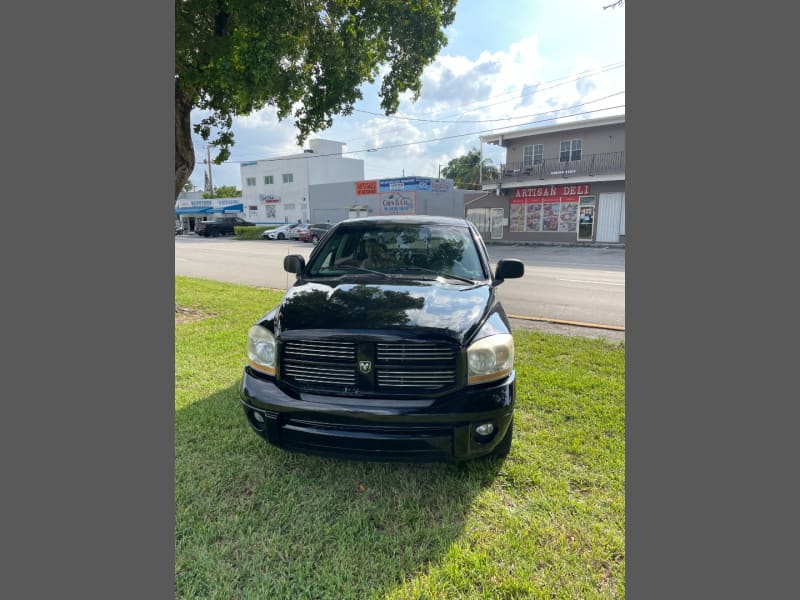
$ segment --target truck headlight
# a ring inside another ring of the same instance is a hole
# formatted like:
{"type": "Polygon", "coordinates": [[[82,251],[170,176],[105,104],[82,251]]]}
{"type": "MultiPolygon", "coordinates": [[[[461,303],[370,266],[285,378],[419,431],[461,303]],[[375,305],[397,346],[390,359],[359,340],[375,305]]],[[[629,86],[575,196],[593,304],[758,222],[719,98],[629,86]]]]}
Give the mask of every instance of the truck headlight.
{"type": "Polygon", "coordinates": [[[249,365],[259,371],[274,376],[275,374],[276,350],[276,342],[272,333],[267,329],[259,325],[255,325],[248,330],[248,341],[247,348],[249,365]]]}
{"type": "Polygon", "coordinates": [[[503,378],[512,372],[514,357],[514,341],[511,334],[495,334],[478,340],[467,348],[468,376],[468,384],[471,385],[503,378]]]}

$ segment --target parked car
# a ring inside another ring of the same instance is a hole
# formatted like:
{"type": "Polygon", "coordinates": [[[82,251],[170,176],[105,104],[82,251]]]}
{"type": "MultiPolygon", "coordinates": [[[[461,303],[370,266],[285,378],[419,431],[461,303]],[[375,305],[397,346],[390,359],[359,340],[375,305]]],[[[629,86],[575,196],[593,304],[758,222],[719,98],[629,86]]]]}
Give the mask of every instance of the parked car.
{"type": "Polygon", "coordinates": [[[247,221],[239,217],[231,216],[222,216],[211,220],[201,221],[195,224],[195,233],[207,237],[215,237],[221,235],[233,235],[235,226],[255,226],[255,223],[247,221]]]}
{"type": "Polygon", "coordinates": [[[287,239],[289,230],[293,225],[291,224],[285,224],[279,226],[275,228],[266,230],[261,236],[265,239],[276,240],[274,239],[282,240],[287,239]]]}
{"type": "Polygon", "coordinates": [[[298,224],[291,227],[288,231],[288,235],[287,237],[291,240],[299,240],[300,236],[303,231],[307,231],[311,225],[305,224],[298,224]]]}
{"type": "Polygon", "coordinates": [[[298,231],[298,241],[307,242],[311,242],[311,234],[310,225],[305,229],[298,231]]]}
{"type": "Polygon", "coordinates": [[[485,456],[504,457],[511,449],[515,395],[514,344],[509,321],[495,290],[505,279],[523,276],[524,264],[517,259],[500,259],[493,274],[486,247],[476,227],[464,219],[425,216],[403,217],[356,218],[336,224],[312,251],[307,262],[299,253],[284,257],[284,269],[297,277],[283,299],[249,330],[246,362],[239,391],[245,418],[253,430],[271,444],[292,450],[374,460],[425,462],[447,459],[459,461],[485,456]]]}
{"type": "Polygon", "coordinates": [[[318,242],[327,231],[334,226],[330,223],[322,223],[320,224],[315,224],[310,226],[310,240],[314,245],[318,242]]]}
{"type": "Polygon", "coordinates": [[[175,220],[175,236],[180,235],[184,233],[184,228],[180,221],[179,220],[175,220]]]}

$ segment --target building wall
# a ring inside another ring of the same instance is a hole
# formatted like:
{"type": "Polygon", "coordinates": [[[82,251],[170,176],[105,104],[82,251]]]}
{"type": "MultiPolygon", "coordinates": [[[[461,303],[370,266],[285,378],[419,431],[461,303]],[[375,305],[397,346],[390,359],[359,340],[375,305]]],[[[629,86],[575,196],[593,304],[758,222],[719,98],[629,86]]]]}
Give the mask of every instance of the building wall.
{"type": "Polygon", "coordinates": [[[309,185],[318,185],[330,183],[345,182],[352,182],[364,179],[364,161],[360,159],[354,159],[341,157],[321,156],[318,158],[313,158],[314,155],[310,155],[307,159],[309,174],[309,185]]]}
{"type": "MultiPolygon", "coordinates": [[[[488,219],[490,208],[502,208],[504,221],[501,240],[505,241],[567,243],[577,243],[577,231],[562,232],[558,231],[512,231],[511,214],[512,199],[516,193],[516,189],[505,189],[500,196],[491,193],[470,203],[466,208],[467,218],[474,222],[487,241],[491,241],[488,219]]],[[[607,182],[594,182],[587,180],[578,181],[564,180],[569,183],[561,183],[551,186],[530,186],[534,188],[553,187],[559,189],[564,185],[577,188],[575,196],[564,196],[571,199],[567,202],[572,203],[571,198],[575,197],[583,200],[594,196],[595,224],[600,217],[600,194],[625,192],[625,184],[624,180],[607,182]]],[[[624,242],[624,211],[622,215],[623,233],[620,237],[620,242],[624,242]]],[[[596,239],[597,227],[595,226],[593,240],[596,239]]],[[[532,188],[526,187],[517,189],[527,190],[532,188]]]]}
{"type": "Polygon", "coordinates": [[[452,181],[432,178],[405,177],[401,178],[367,181],[363,180],[310,186],[309,191],[312,223],[325,222],[329,219],[333,223],[349,218],[351,213],[359,211],[369,216],[388,214],[420,214],[459,217],[464,217],[464,191],[453,187],[452,181]],[[372,184],[373,193],[365,192],[364,184],[372,184]],[[390,189],[394,191],[380,191],[390,189]]]}
{"type": "Polygon", "coordinates": [[[507,148],[506,163],[513,163],[522,162],[524,157],[524,146],[536,144],[543,144],[543,158],[559,158],[561,141],[582,139],[582,155],[625,151],[625,127],[623,123],[595,127],[515,138],[504,140],[503,146],[507,148]]]}
{"type": "Polygon", "coordinates": [[[310,189],[312,185],[349,181],[352,187],[354,181],[364,177],[364,160],[341,157],[343,143],[328,140],[314,139],[309,141],[310,148],[302,153],[273,160],[261,160],[241,164],[242,191],[245,218],[260,224],[269,224],[313,220],[310,201],[310,189]],[[292,181],[284,183],[283,176],[290,174],[292,181]],[[247,178],[255,178],[254,185],[248,185],[247,178]],[[265,177],[272,177],[272,183],[265,183],[265,177]]]}
{"type": "Polygon", "coordinates": [[[323,223],[327,222],[336,223],[348,218],[350,207],[356,204],[355,181],[332,183],[309,186],[310,210],[310,219],[312,223],[323,223]]]}

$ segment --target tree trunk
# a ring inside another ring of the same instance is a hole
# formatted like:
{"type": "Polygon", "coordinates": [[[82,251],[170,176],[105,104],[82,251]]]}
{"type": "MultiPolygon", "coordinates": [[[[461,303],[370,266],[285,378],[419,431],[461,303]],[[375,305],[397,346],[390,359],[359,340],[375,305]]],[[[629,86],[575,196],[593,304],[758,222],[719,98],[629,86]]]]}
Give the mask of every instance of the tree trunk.
{"type": "Polygon", "coordinates": [[[190,118],[192,107],[191,99],[176,86],[175,109],[175,200],[179,195],[194,169],[195,163],[195,157],[191,134],[191,123],[190,118]]]}

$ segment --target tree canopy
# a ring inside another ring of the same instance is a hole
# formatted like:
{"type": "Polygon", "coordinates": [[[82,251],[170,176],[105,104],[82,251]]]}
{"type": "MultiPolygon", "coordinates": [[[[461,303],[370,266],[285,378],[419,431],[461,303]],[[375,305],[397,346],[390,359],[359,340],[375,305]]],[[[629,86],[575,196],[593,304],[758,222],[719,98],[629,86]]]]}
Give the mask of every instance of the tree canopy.
{"type": "Polygon", "coordinates": [[[486,157],[481,164],[480,151],[473,147],[466,155],[452,159],[448,163],[441,173],[443,177],[454,180],[456,188],[465,189],[479,189],[481,166],[483,173],[483,178],[490,178],[496,175],[496,168],[491,165],[491,159],[486,157]]]}
{"type": "Polygon", "coordinates": [[[203,192],[203,198],[209,199],[212,198],[227,198],[242,197],[242,190],[237,190],[235,186],[219,186],[214,190],[213,194],[208,192],[203,192]]]}
{"type": "Polygon", "coordinates": [[[246,115],[267,106],[276,106],[278,119],[293,118],[300,146],[312,132],[331,127],[333,114],[351,114],[356,101],[362,98],[360,87],[364,82],[375,83],[382,66],[387,67],[380,84],[381,107],[388,115],[397,111],[400,93],[411,91],[414,101],[420,96],[422,71],[448,42],[443,30],[454,21],[456,0],[290,0],[269,3],[262,0],[177,0],[176,5],[175,44],[175,111],[176,125],[175,186],[177,196],[194,168],[195,160],[191,135],[193,130],[216,149],[215,164],[228,160],[234,140],[231,129],[234,115],[246,115]],[[190,123],[191,110],[200,109],[207,115],[199,123],[190,123]]]}

